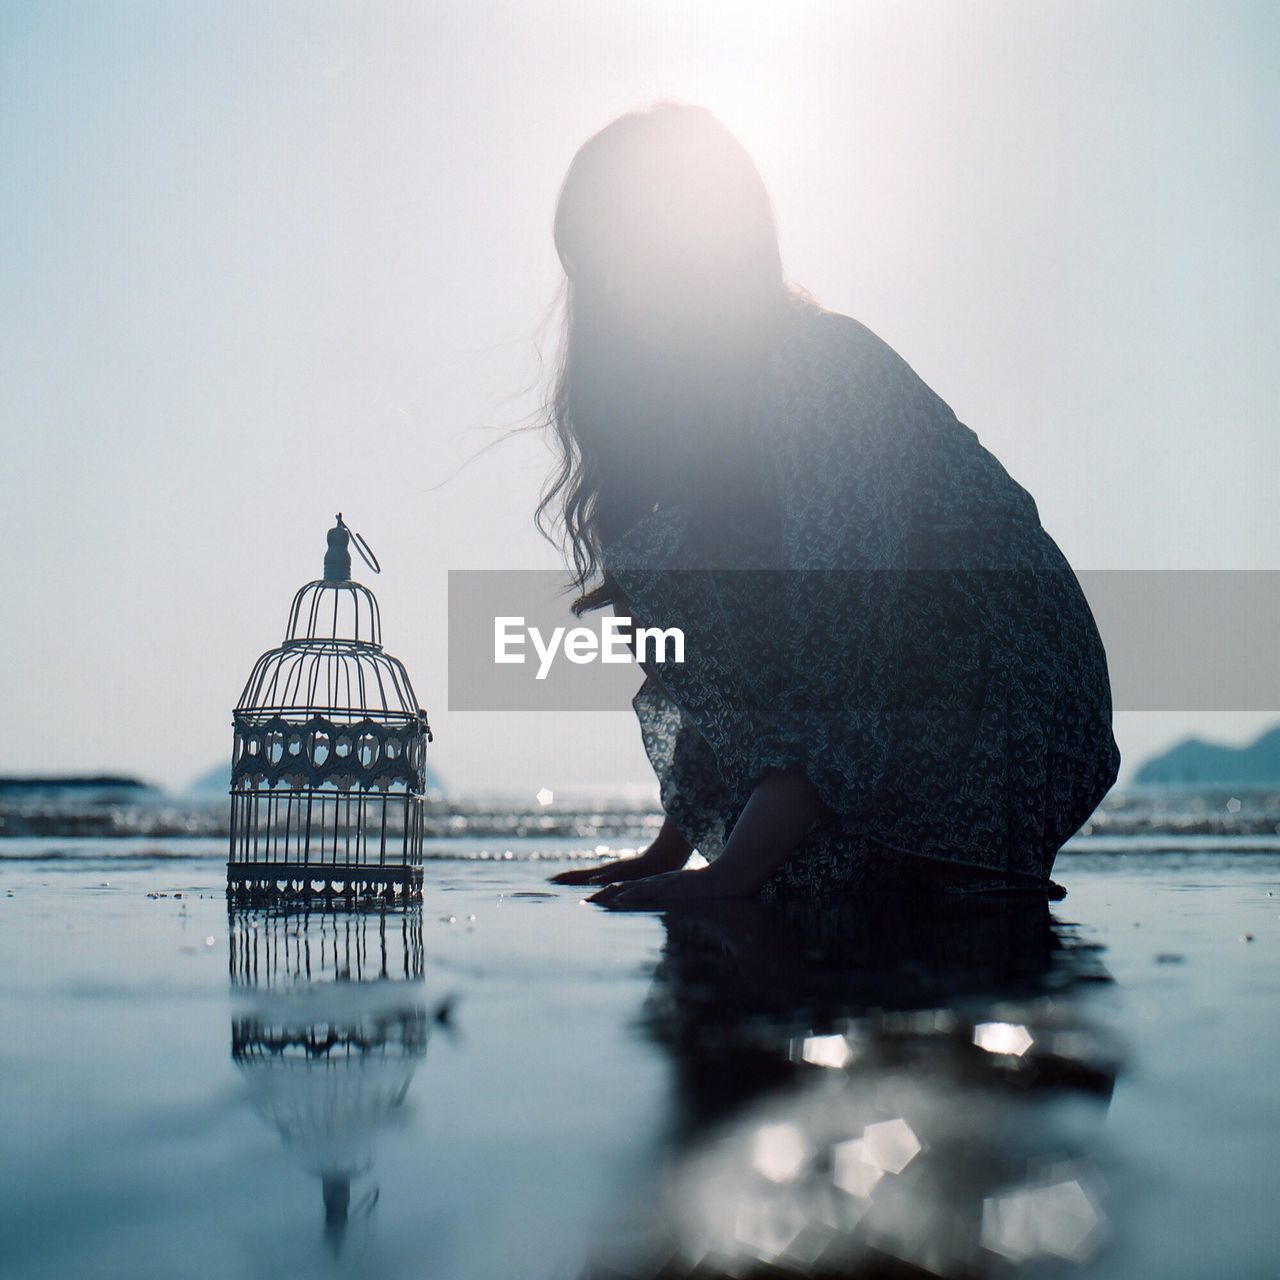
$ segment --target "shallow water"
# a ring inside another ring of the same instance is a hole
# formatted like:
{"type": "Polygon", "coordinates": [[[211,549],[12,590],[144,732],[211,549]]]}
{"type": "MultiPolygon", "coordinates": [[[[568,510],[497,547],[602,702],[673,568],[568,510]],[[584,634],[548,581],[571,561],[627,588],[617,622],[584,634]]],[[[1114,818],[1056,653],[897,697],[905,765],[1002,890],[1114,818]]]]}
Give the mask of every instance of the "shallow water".
{"type": "Polygon", "coordinates": [[[4,1273],[22,1277],[310,1275],[516,1277],[745,1274],[762,1262],[796,1274],[890,1272],[899,1260],[936,1274],[1064,1273],[1119,1277],[1271,1274],[1280,1234],[1272,1175],[1280,1109],[1273,1064],[1280,1058],[1280,853],[1268,848],[1072,848],[1054,869],[1070,893],[1047,917],[1021,907],[922,920],[891,904],[868,903],[836,913],[705,912],[677,917],[606,913],[545,882],[558,859],[583,847],[547,841],[438,846],[420,914],[227,914],[219,843],[9,842],[0,868],[1,1150],[7,1171],[0,1207],[4,1273]]]}

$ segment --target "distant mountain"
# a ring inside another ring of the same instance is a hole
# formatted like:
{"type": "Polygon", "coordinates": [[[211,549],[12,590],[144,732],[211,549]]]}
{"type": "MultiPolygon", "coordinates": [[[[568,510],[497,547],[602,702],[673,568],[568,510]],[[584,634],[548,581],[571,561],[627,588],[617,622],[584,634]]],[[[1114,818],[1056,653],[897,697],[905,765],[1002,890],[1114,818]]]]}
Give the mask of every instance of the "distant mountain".
{"type": "Polygon", "coordinates": [[[229,760],[227,763],[218,765],[203,773],[186,788],[183,794],[192,799],[206,799],[227,797],[230,788],[231,764],[229,760]]]}
{"type": "Polygon", "coordinates": [[[159,789],[134,777],[123,775],[0,775],[0,805],[19,804],[59,804],[82,805],[113,804],[142,804],[161,800],[163,796],[159,789]]]}
{"type": "Polygon", "coordinates": [[[1280,726],[1276,726],[1247,746],[1237,747],[1190,738],[1179,743],[1168,751],[1145,762],[1132,779],[1136,785],[1226,785],[1259,786],[1280,785],[1280,726]]]}

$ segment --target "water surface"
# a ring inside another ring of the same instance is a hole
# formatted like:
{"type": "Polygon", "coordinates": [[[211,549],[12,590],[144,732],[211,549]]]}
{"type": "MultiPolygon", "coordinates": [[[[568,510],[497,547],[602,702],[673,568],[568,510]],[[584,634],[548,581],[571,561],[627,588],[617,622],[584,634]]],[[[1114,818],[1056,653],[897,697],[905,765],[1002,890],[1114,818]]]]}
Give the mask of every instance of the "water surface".
{"type": "Polygon", "coordinates": [[[1277,950],[1280,937],[1280,855],[1273,847],[1076,845],[1055,866],[1070,895],[1049,912],[1003,907],[926,920],[893,904],[862,903],[838,912],[719,910],[675,917],[605,913],[544,880],[582,841],[435,842],[420,913],[227,913],[220,842],[10,841],[0,865],[1,1150],[6,1168],[0,1220],[6,1274],[24,1277],[326,1275],[495,1277],[745,1275],[766,1263],[788,1274],[884,1274],[908,1264],[934,1274],[1062,1273],[1118,1277],[1270,1274],[1279,1238],[1272,1170],[1280,1120],[1277,950]]]}

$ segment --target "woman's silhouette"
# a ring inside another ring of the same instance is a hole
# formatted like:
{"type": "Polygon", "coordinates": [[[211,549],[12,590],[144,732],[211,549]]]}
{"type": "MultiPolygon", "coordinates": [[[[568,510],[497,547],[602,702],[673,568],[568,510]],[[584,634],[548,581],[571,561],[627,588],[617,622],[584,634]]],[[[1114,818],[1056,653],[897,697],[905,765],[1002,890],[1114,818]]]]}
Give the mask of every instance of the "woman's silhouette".
{"type": "Polygon", "coordinates": [[[633,701],[668,819],[640,858],[559,876],[559,882],[609,884],[595,899],[619,906],[652,906],[687,897],[824,896],[869,887],[1056,892],[1049,876],[1058,847],[1084,823],[1119,770],[1105,652],[1081,589],[1027,493],[898,354],[858,320],[825,308],[784,278],[771,202],[749,155],[709,111],[662,102],[618,118],[583,144],[568,169],[555,214],[555,243],[567,277],[565,343],[547,414],[561,459],[537,513],[559,519],[573,559],[577,613],[609,604],[639,624],[685,631],[684,663],[642,661],[647,677],[633,701]],[[710,860],[704,869],[679,871],[694,848],[710,860]]]}

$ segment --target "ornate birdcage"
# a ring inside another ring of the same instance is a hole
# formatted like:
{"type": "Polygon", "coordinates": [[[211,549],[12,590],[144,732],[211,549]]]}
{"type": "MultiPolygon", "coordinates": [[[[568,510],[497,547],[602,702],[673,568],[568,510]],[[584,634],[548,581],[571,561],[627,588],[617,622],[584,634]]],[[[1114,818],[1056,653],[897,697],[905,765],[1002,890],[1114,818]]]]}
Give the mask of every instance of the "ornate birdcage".
{"type": "MultiPolygon", "coordinates": [[[[295,595],[283,644],[259,657],[235,709],[228,892],[233,903],[300,898],[410,900],[421,897],[425,747],[432,737],[425,711],[419,707],[403,663],[382,650],[380,612],[371,590],[350,578],[352,535],[340,513],[328,536],[323,578],[304,585],[295,595]]],[[[361,536],[354,534],[356,549],[374,573],[381,570],[361,536]]]]}

